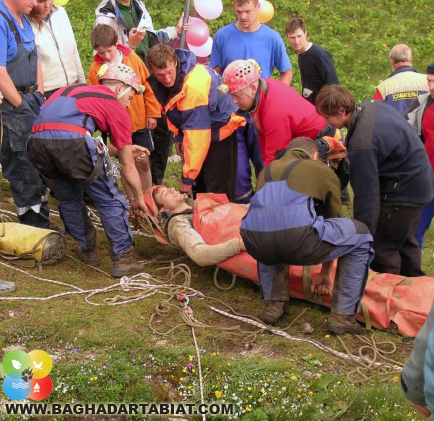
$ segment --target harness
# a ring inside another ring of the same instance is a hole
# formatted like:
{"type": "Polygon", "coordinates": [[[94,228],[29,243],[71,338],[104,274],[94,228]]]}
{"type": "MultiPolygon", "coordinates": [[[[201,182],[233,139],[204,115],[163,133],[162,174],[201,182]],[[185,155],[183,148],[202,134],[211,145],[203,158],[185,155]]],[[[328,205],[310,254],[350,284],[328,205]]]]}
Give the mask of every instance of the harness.
{"type": "MultiPolygon", "coordinates": [[[[96,158],[96,162],[93,170],[87,180],[80,184],[81,187],[86,188],[98,177],[104,167],[107,177],[119,178],[119,172],[112,160],[110,158],[108,149],[100,136],[93,138],[93,134],[86,129],[86,125],[89,115],[85,115],[81,126],[73,124],[61,123],[54,122],[37,124],[32,127],[33,134],[47,130],[55,130],[72,132],[84,136],[92,138],[95,142],[96,158]]],[[[96,98],[101,98],[116,101],[114,97],[103,93],[91,92],[84,92],[68,96],[69,93],[76,88],[85,87],[85,84],[76,84],[68,87],[62,92],[60,96],[78,99],[91,97],[96,98]]]]}
{"type": "Polygon", "coordinates": [[[282,181],[287,180],[290,174],[293,170],[300,162],[306,160],[303,158],[301,158],[294,161],[287,166],[279,180],[273,180],[271,176],[271,165],[269,165],[265,168],[264,175],[265,182],[282,181]]]}

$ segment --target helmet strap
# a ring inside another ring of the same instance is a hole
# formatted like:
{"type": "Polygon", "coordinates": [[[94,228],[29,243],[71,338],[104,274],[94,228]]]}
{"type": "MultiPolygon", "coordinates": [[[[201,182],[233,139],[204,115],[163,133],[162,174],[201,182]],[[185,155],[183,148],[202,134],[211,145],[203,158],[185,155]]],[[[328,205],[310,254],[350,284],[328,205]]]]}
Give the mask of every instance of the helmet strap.
{"type": "Polygon", "coordinates": [[[131,86],[127,86],[118,96],[117,94],[117,100],[119,100],[129,92],[132,88],[131,86]]]}
{"type": "Polygon", "coordinates": [[[242,89],[241,88],[241,92],[242,92],[248,96],[252,99],[255,99],[256,95],[251,93],[251,89],[250,91],[247,91],[247,87],[248,89],[251,85],[251,84],[246,87],[242,89]]]}

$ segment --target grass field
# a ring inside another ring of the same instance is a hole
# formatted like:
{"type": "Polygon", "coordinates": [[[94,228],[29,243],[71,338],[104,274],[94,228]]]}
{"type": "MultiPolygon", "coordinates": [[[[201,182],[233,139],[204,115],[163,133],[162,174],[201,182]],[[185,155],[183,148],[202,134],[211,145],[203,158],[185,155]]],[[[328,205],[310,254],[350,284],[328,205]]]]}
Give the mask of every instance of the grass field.
{"type": "MultiPolygon", "coordinates": [[[[210,326],[195,329],[201,357],[205,402],[232,403],[236,409],[234,418],[248,421],[327,420],[363,421],[421,420],[402,395],[396,373],[372,377],[365,381],[358,375],[347,376],[358,366],[325,353],[305,343],[295,342],[267,333],[260,334],[249,345],[250,326],[218,315],[208,309],[213,299],[219,299],[241,313],[259,317],[264,307],[258,288],[252,281],[239,280],[231,291],[220,291],[212,283],[214,268],[201,268],[186,258],[175,248],[161,245],[151,238],[136,237],[136,253],[146,264],[143,269],[150,275],[162,275],[169,261],[187,264],[191,270],[191,286],[208,298],[189,301],[196,319],[210,326]],[[236,336],[226,329],[238,325],[242,331],[236,336]]],[[[54,359],[51,375],[54,389],[47,402],[77,403],[92,402],[200,402],[198,363],[190,328],[182,326],[169,333],[164,333],[183,322],[175,307],[166,315],[157,313],[151,326],[162,334],[155,333],[150,327],[150,320],[157,307],[169,295],[158,293],[144,299],[121,305],[109,305],[104,299],[130,295],[135,292],[120,291],[93,296],[94,306],[85,302],[84,295],[71,295],[51,300],[0,301],[0,347],[2,355],[13,348],[46,350],[54,359]]],[[[416,65],[422,70],[433,60],[430,30],[434,24],[427,0],[369,0],[365,2],[310,0],[273,0],[277,15],[270,24],[281,33],[288,17],[302,16],[306,19],[312,40],[324,46],[333,54],[341,81],[349,86],[360,100],[370,98],[378,82],[390,73],[387,57],[388,50],[397,42],[407,42],[413,47],[416,65]]],[[[295,320],[287,332],[297,337],[312,339],[337,350],[345,351],[338,339],[325,331],[329,311],[314,304],[292,300],[289,314],[281,324],[282,329],[295,320]],[[302,333],[302,324],[309,322],[315,330],[311,335],[302,333]]],[[[59,266],[25,270],[33,276],[61,281],[85,289],[103,288],[116,283],[113,279],[66,256],[59,266]]],[[[92,53],[88,40],[94,17],[95,0],[70,0],[67,9],[73,24],[85,71],[91,63],[92,53]]],[[[17,291],[3,296],[44,297],[72,290],[65,286],[51,284],[32,278],[25,273],[0,265],[0,278],[16,282],[17,291]]],[[[183,8],[182,2],[146,1],[157,29],[175,23],[183,8]]],[[[413,342],[403,342],[401,337],[389,332],[375,331],[375,342],[391,341],[397,348],[393,358],[403,363],[411,351],[413,342]]],[[[429,231],[422,264],[428,275],[434,276],[433,253],[433,234],[429,231]]],[[[14,211],[7,181],[0,179],[0,208],[14,211]]],[[[209,23],[211,32],[234,19],[230,1],[225,1],[225,11],[220,19],[209,23]]],[[[103,270],[110,271],[111,263],[104,234],[100,231],[98,235],[103,270]]],[[[180,165],[170,165],[165,178],[165,184],[176,186],[180,165]]],[[[357,353],[362,343],[347,334],[343,339],[350,352],[357,353]]],[[[289,53],[295,69],[294,86],[300,88],[295,54],[289,53]]],[[[68,239],[68,255],[75,256],[76,243],[68,239]]],[[[2,420],[23,419],[23,416],[2,416],[2,420]]],[[[229,282],[231,277],[222,275],[223,282],[229,282]]],[[[7,401],[0,391],[0,404],[7,401]]],[[[79,420],[84,418],[58,417],[79,420]]],[[[118,420],[133,418],[121,416],[118,420]]],[[[201,419],[197,416],[183,419],[201,419]]]]}

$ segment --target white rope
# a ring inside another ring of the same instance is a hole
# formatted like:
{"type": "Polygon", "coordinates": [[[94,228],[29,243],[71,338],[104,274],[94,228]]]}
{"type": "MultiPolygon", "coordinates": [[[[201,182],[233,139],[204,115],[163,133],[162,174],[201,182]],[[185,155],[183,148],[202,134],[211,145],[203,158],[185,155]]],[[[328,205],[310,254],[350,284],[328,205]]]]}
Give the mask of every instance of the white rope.
{"type": "MultiPolygon", "coordinates": [[[[198,362],[199,380],[201,403],[203,404],[205,403],[204,396],[204,392],[203,381],[201,364],[200,351],[197,342],[194,327],[191,327],[192,334],[198,362]]],[[[206,415],[202,413],[202,420],[206,421],[206,415]]]]}
{"type": "MultiPolygon", "coordinates": [[[[316,347],[324,352],[328,353],[340,358],[351,361],[353,359],[361,363],[366,363],[366,361],[359,356],[351,355],[338,351],[324,345],[319,342],[313,340],[302,338],[295,337],[291,335],[284,331],[278,329],[274,329],[269,326],[248,318],[234,315],[225,311],[219,309],[212,306],[209,306],[210,309],[219,314],[234,319],[253,325],[261,329],[269,331],[269,332],[283,337],[289,340],[308,343],[316,347]]],[[[391,366],[377,362],[373,364],[378,367],[392,368],[391,366]]],[[[402,369],[396,369],[395,367],[396,371],[400,371],[402,369]]]]}

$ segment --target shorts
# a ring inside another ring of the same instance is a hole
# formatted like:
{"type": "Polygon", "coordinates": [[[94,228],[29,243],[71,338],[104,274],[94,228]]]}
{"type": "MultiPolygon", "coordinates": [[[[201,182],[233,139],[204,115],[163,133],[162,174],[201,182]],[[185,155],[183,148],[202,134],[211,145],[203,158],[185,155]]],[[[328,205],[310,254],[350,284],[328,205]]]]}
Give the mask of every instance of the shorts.
{"type": "Polygon", "coordinates": [[[155,149],[151,131],[147,129],[142,129],[137,131],[132,134],[132,142],[134,145],[138,145],[148,149],[150,153],[155,149]]]}

